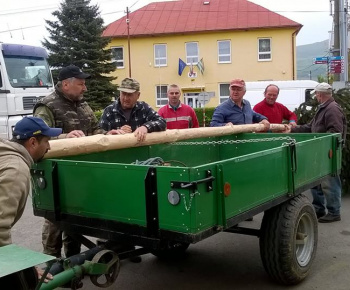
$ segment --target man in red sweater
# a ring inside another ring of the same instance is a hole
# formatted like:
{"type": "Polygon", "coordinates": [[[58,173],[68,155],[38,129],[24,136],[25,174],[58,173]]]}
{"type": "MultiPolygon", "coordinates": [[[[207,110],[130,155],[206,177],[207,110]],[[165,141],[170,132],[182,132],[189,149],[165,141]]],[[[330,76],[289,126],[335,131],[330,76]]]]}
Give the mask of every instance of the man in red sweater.
{"type": "Polygon", "coordinates": [[[198,128],[199,126],[198,120],[196,115],[193,109],[189,106],[181,103],[180,98],[181,94],[180,89],[177,85],[173,84],[168,87],[167,96],[169,101],[168,104],[159,109],[158,114],[166,120],[167,129],[179,129],[194,128],[198,128]]]}
{"type": "Polygon", "coordinates": [[[265,89],[264,94],[265,99],[259,103],[255,105],[253,110],[258,113],[263,115],[269,119],[267,120],[271,123],[281,124],[285,120],[289,121],[289,122],[294,128],[297,124],[297,118],[295,114],[289,110],[285,106],[280,103],[276,102],[276,100],[279,94],[279,87],[273,84],[269,84],[265,89]]]}

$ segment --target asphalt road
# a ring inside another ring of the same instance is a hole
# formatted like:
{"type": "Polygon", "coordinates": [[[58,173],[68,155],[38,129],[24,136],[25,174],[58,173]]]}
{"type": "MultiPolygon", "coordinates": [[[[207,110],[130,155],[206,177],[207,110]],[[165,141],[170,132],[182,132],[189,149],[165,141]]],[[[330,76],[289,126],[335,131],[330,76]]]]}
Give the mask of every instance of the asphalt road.
{"type": "MultiPolygon", "coordinates": [[[[322,290],[350,290],[350,196],[343,197],[342,216],[342,221],[329,224],[319,224],[319,238],[317,253],[310,275],[301,284],[291,287],[279,286],[269,279],[260,260],[259,245],[257,237],[225,233],[221,233],[190,246],[184,260],[169,262],[160,261],[151,254],[144,255],[142,263],[136,264],[126,260],[122,261],[120,273],[114,285],[104,289],[122,289],[133,290],[150,289],[154,290],[191,289],[233,289],[237,290],[244,289],[274,290],[285,289],[309,290],[313,289],[322,290]]],[[[30,199],[23,217],[15,226],[12,231],[13,243],[38,251],[42,251],[41,240],[41,230],[43,219],[33,216],[30,199]]],[[[84,285],[82,289],[101,289],[91,284],[88,277],[83,280],[84,285]]],[[[259,227],[262,215],[258,215],[252,222],[244,222],[253,227],[259,227]]]]}

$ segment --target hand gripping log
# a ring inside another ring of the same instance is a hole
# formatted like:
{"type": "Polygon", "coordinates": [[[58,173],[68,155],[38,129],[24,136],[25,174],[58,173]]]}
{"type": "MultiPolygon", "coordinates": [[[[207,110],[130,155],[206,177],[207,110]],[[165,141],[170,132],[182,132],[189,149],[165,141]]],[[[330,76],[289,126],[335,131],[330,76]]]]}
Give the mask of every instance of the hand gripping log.
{"type": "MultiPolygon", "coordinates": [[[[156,132],[147,134],[145,141],[139,143],[133,133],[121,135],[101,135],[103,134],[78,138],[73,138],[53,140],[50,141],[51,150],[45,155],[45,158],[54,158],[84,154],[126,148],[165,143],[170,143],[184,140],[208,137],[215,137],[241,133],[262,132],[266,129],[263,124],[257,123],[259,124],[236,125],[217,127],[205,127],[199,128],[167,130],[162,132],[156,132]]],[[[280,132],[284,130],[284,125],[280,124],[270,124],[270,131],[275,132],[280,132]]]]}

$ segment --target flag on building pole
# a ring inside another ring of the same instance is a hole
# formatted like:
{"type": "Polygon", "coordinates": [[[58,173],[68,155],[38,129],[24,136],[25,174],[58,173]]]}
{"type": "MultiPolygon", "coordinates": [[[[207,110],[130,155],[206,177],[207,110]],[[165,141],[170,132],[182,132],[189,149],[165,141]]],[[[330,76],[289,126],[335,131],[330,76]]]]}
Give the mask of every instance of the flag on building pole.
{"type": "Polygon", "coordinates": [[[204,72],[204,65],[203,58],[201,58],[201,59],[197,64],[197,66],[199,70],[201,73],[202,75],[204,72]]]}
{"type": "Polygon", "coordinates": [[[178,73],[181,77],[183,71],[186,66],[186,63],[179,58],[179,62],[178,73]]]}

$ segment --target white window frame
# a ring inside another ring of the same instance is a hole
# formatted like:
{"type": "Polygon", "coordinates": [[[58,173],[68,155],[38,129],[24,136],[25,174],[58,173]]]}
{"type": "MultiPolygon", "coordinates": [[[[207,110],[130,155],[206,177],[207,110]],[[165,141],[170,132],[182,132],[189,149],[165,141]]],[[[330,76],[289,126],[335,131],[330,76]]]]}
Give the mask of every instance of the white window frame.
{"type": "Polygon", "coordinates": [[[231,63],[231,41],[229,40],[219,40],[218,42],[217,40],[217,45],[218,59],[218,63],[231,63]],[[223,54],[225,53],[221,54],[220,53],[220,44],[223,43],[229,43],[229,53],[223,54]],[[229,60],[220,60],[221,57],[229,57],[229,60]]]}
{"type": "Polygon", "coordinates": [[[223,103],[225,101],[230,97],[229,92],[229,85],[231,84],[227,83],[220,83],[219,86],[218,90],[219,92],[219,104],[223,103]],[[228,95],[224,94],[223,94],[222,90],[222,86],[227,86],[228,91],[228,95]]]}
{"type": "Polygon", "coordinates": [[[154,44],[154,66],[157,67],[163,67],[167,66],[167,44],[154,44]],[[160,57],[156,55],[156,47],[164,47],[165,53],[165,57],[163,56],[160,57]],[[164,63],[159,64],[158,61],[162,62],[163,61],[164,63]]]}
{"type": "Polygon", "coordinates": [[[168,103],[168,99],[167,95],[168,85],[161,84],[163,85],[156,85],[155,89],[156,101],[156,107],[160,108],[161,107],[162,107],[168,103]],[[162,94],[161,89],[163,88],[165,92],[165,93],[162,94]]]}
{"type": "Polygon", "coordinates": [[[193,108],[199,108],[203,107],[201,103],[199,102],[198,97],[200,93],[201,92],[187,92],[183,94],[184,98],[184,102],[187,106],[188,105],[193,108]],[[191,99],[191,103],[190,101],[191,99]]]}
{"type": "Polygon", "coordinates": [[[258,61],[271,61],[272,59],[272,39],[267,37],[263,38],[258,38],[258,44],[257,42],[258,48],[258,61]],[[268,51],[260,51],[260,41],[267,41],[265,40],[269,40],[270,44],[270,50],[268,51]],[[265,56],[268,55],[271,57],[267,58],[261,58],[261,56],[265,56]]]}
{"type": "Polygon", "coordinates": [[[196,65],[198,63],[199,59],[199,47],[198,42],[187,42],[186,44],[185,42],[186,58],[186,64],[189,65],[196,65]],[[195,44],[196,46],[196,53],[194,54],[189,54],[189,48],[188,46],[192,45],[195,44]]]}
{"type": "Polygon", "coordinates": [[[118,60],[115,57],[114,59],[114,54],[112,53],[112,61],[115,61],[116,63],[116,67],[117,69],[121,69],[125,68],[124,55],[124,47],[122,46],[114,46],[116,47],[111,47],[112,52],[113,50],[114,49],[120,49],[121,47],[122,51],[122,59],[118,60]],[[121,63],[122,65],[119,64],[121,63]]]}

